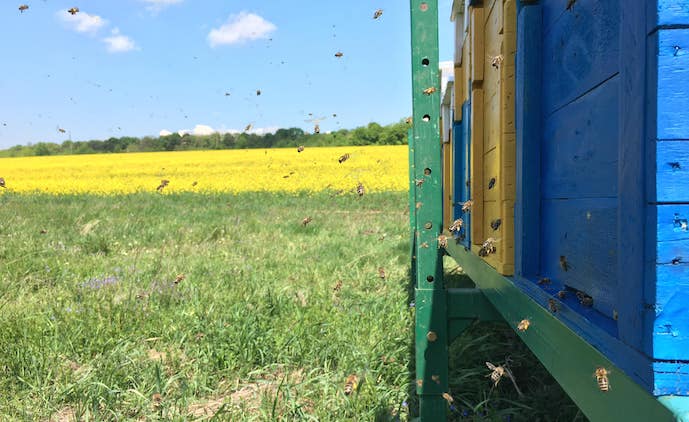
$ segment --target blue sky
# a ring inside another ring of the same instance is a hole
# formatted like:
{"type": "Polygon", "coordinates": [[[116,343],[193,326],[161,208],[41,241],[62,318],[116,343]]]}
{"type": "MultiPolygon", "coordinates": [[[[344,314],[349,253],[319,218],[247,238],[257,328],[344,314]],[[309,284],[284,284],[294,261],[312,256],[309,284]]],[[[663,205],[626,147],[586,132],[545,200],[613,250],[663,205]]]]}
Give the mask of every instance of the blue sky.
{"type": "MultiPolygon", "coordinates": [[[[374,121],[384,124],[395,122],[411,113],[409,3],[403,0],[302,1],[162,0],[23,0],[30,7],[21,14],[16,3],[4,0],[0,6],[0,58],[0,148],[44,141],[106,139],[110,137],[157,135],[162,131],[242,131],[250,122],[257,131],[294,126],[312,130],[308,118],[328,117],[320,123],[322,131],[356,127],[374,121]],[[377,21],[371,17],[378,8],[385,12],[377,21]],[[73,7],[81,9],[75,16],[66,11],[73,7]],[[338,50],[344,54],[340,59],[333,56],[338,50]]],[[[449,17],[452,0],[440,0],[441,60],[452,60],[453,29],[449,17]]]]}

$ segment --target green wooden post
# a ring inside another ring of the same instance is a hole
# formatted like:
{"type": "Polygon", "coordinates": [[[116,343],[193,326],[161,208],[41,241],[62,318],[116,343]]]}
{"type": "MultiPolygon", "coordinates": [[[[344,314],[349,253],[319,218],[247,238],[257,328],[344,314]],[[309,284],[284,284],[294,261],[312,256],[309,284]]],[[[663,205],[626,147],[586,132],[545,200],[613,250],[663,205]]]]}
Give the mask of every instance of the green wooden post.
{"type": "Polygon", "coordinates": [[[438,32],[438,0],[411,0],[412,81],[413,97],[413,135],[411,145],[414,160],[413,179],[415,195],[413,206],[415,224],[413,244],[416,259],[415,292],[416,316],[415,341],[416,367],[416,383],[420,404],[420,416],[423,421],[445,421],[447,414],[447,404],[442,394],[448,392],[448,348],[447,307],[442,268],[442,251],[438,246],[438,237],[442,231],[442,168],[439,120],[440,114],[440,96],[438,32]]]}

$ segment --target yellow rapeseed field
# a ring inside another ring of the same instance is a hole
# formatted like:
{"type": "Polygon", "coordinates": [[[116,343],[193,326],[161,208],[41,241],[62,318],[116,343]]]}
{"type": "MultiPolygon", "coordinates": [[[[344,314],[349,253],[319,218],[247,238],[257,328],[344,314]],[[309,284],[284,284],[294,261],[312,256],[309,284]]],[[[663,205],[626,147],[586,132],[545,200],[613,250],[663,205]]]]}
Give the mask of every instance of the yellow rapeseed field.
{"type": "Polygon", "coordinates": [[[6,180],[6,191],[21,192],[39,192],[57,194],[123,194],[145,191],[154,192],[164,179],[170,183],[162,189],[162,193],[185,192],[222,192],[269,191],[274,192],[354,191],[359,183],[363,184],[367,192],[384,191],[402,191],[408,189],[408,146],[362,146],[356,147],[333,147],[307,148],[299,154],[296,148],[282,149],[266,149],[110,154],[15,158],[0,158],[0,176],[6,180]],[[339,164],[338,157],[349,153],[349,159],[339,164]]]}

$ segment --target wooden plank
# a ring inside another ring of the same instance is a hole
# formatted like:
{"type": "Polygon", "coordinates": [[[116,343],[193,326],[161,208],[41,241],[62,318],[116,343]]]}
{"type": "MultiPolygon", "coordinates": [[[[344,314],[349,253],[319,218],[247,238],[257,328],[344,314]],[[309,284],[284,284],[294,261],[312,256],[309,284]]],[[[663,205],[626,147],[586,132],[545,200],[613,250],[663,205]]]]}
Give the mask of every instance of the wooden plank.
{"type": "MultiPolygon", "coordinates": [[[[502,90],[501,95],[501,129],[503,134],[512,134],[516,132],[515,121],[515,66],[507,66],[505,63],[505,66],[501,68],[502,79],[504,82],[501,87],[502,90]]],[[[514,54],[511,55],[512,59],[514,59],[514,54]]]]}
{"type": "Polygon", "coordinates": [[[499,201],[501,198],[500,186],[502,183],[499,155],[500,151],[496,147],[484,154],[482,162],[484,181],[482,188],[484,192],[483,197],[485,202],[492,201],[499,201]]]}
{"type": "Polygon", "coordinates": [[[689,165],[689,141],[659,141],[655,143],[656,151],[656,196],[647,198],[651,202],[689,202],[689,165]]]}
{"type": "Polygon", "coordinates": [[[455,82],[453,85],[454,93],[454,103],[453,118],[455,122],[462,121],[462,106],[465,101],[465,87],[466,83],[463,77],[463,70],[461,66],[455,66],[454,70],[454,74],[455,82]]]}
{"type": "Polygon", "coordinates": [[[470,12],[471,14],[471,23],[469,28],[471,35],[471,79],[474,84],[482,82],[484,69],[483,68],[485,59],[483,26],[484,12],[483,7],[472,7],[470,12]]]}
{"type": "Polygon", "coordinates": [[[617,294],[619,275],[617,271],[617,202],[615,198],[607,199],[593,198],[572,200],[543,200],[541,210],[541,223],[547,230],[541,230],[541,274],[557,282],[585,292],[593,298],[593,308],[611,318],[617,306],[617,294]]]}
{"type": "Polygon", "coordinates": [[[516,144],[516,170],[515,235],[515,274],[526,277],[539,275],[540,237],[541,223],[540,219],[541,151],[542,128],[541,115],[541,102],[542,70],[541,66],[542,20],[542,9],[540,5],[527,5],[520,10],[518,21],[516,67],[516,115],[515,119],[517,131],[516,144]]]}
{"type": "Polygon", "coordinates": [[[470,142],[470,170],[471,174],[470,181],[470,189],[472,193],[472,200],[474,204],[472,211],[471,235],[472,243],[480,245],[485,239],[483,231],[483,218],[482,203],[484,199],[483,154],[484,153],[483,142],[484,131],[483,126],[484,122],[483,91],[482,89],[473,89],[472,92],[470,128],[471,135],[470,142]]]}
{"type": "Polygon", "coordinates": [[[651,43],[649,50],[651,54],[657,53],[657,73],[653,68],[649,77],[657,81],[657,133],[656,138],[661,140],[678,139],[689,139],[689,29],[663,29],[654,34],[649,38],[651,43]]]}
{"type": "Polygon", "coordinates": [[[689,25],[689,0],[655,0],[646,2],[648,8],[647,33],[650,33],[659,27],[661,27],[689,25]]]}
{"type": "Polygon", "coordinates": [[[452,157],[452,151],[454,140],[450,134],[450,142],[446,143],[443,143],[442,147],[443,161],[443,185],[442,189],[443,195],[443,227],[448,228],[452,221],[453,188],[452,157]]]}
{"type": "Polygon", "coordinates": [[[653,395],[674,395],[689,396],[689,363],[683,362],[653,362],[654,380],[654,384],[653,395]]]}
{"type": "Polygon", "coordinates": [[[643,227],[645,219],[644,190],[645,143],[646,135],[644,126],[646,118],[645,102],[646,78],[646,38],[644,29],[645,15],[644,0],[626,0],[627,7],[621,8],[620,38],[621,50],[626,53],[620,56],[619,125],[617,179],[618,206],[617,249],[625,252],[618,254],[617,273],[627,288],[619,289],[617,294],[618,330],[620,339],[638,350],[642,349],[643,329],[639,304],[643,302],[644,279],[644,229],[634,230],[629,227],[643,227]]]}
{"type": "MultiPolygon", "coordinates": [[[[548,115],[589,91],[618,72],[619,66],[619,0],[577,0],[572,10],[563,14],[562,19],[544,36],[543,53],[543,73],[549,77],[544,79],[543,96],[543,110],[548,115]]],[[[544,1],[544,15],[550,6],[544,1]]]]}
{"type": "Polygon", "coordinates": [[[619,78],[615,77],[588,94],[548,117],[544,123],[544,137],[542,149],[542,194],[544,198],[603,197],[613,197],[617,195],[617,187],[619,128],[618,119],[619,107],[619,78]]]}

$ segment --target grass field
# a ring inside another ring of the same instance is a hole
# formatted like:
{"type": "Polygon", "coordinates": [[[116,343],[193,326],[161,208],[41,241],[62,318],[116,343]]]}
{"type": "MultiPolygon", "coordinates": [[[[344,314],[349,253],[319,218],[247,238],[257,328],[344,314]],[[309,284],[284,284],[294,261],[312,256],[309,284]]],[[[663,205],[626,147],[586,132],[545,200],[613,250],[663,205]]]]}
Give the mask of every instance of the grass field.
{"type": "MultiPolygon", "coordinates": [[[[21,195],[8,192],[0,197],[0,420],[274,420],[367,421],[408,420],[417,405],[412,390],[413,314],[409,285],[407,193],[402,192],[365,195],[244,193],[239,195],[186,193],[163,195],[144,193],[117,196],[21,195]],[[345,379],[354,372],[361,379],[352,395],[343,394],[345,379]],[[379,276],[379,266],[385,270],[385,280],[379,276]],[[307,216],[313,220],[305,226],[301,221],[307,216]]],[[[486,329],[480,325],[460,338],[452,346],[452,392],[456,403],[451,413],[453,420],[574,420],[578,410],[505,324],[486,329]],[[492,388],[484,361],[502,362],[508,357],[524,397],[520,399],[507,380],[492,388]]]]}

